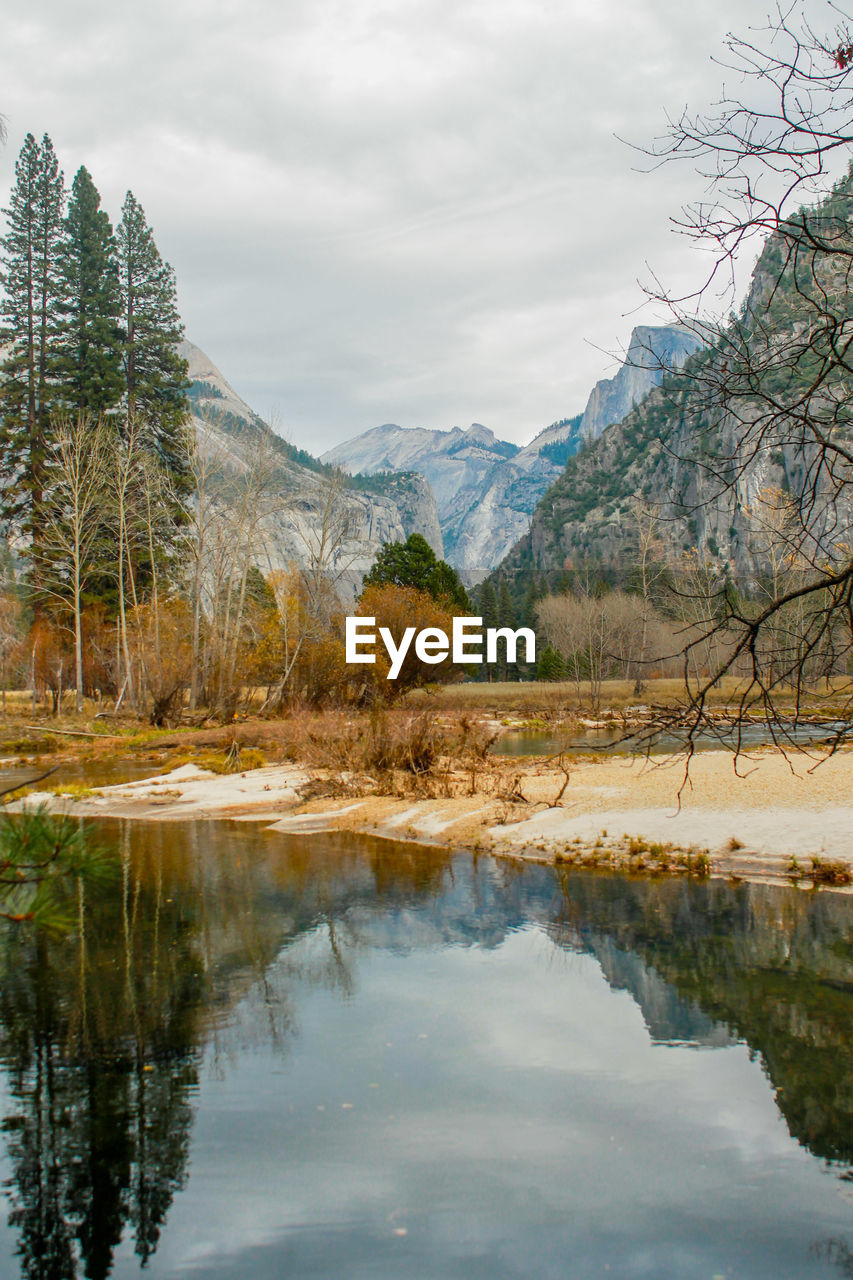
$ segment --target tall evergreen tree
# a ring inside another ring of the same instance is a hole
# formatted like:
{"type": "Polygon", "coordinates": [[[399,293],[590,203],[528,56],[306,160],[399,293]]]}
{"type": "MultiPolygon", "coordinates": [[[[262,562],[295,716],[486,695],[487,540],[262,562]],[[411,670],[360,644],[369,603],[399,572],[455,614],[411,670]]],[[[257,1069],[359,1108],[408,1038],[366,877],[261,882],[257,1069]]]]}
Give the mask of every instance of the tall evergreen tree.
{"type": "Polygon", "coordinates": [[[567,667],[562,655],[549,644],[541,653],[535,668],[535,677],[537,681],[552,682],[567,679],[567,667]]]}
{"type": "MultiPolygon", "coordinates": [[[[497,608],[497,595],[492,579],[486,578],[479,588],[475,613],[482,617],[483,627],[487,629],[496,627],[498,615],[497,608]]],[[[474,678],[491,682],[495,677],[496,673],[493,664],[484,663],[477,670],[474,678]]]]}
{"type": "Polygon", "coordinates": [[[126,407],[128,416],[140,416],[152,432],[155,450],[162,465],[182,490],[189,487],[187,455],[184,440],[188,410],[187,390],[190,385],[187,375],[187,362],[180,356],[179,346],[184,334],[177,307],[174,271],[161,257],[142,208],[129,190],[126,195],[116,236],[124,343],[123,363],[126,386],[126,407]]]}
{"type": "Polygon", "coordinates": [[[57,396],[54,350],[58,321],[60,286],[59,262],[65,194],[64,183],[49,136],[45,135],[40,146],[28,133],[16,164],[15,181],[6,215],[9,230],[1,242],[4,295],[0,309],[0,342],[7,347],[0,391],[0,516],[37,540],[38,532],[37,512],[43,498],[44,464],[50,412],[57,396]]]}
{"type": "MultiPolygon", "coordinates": [[[[497,624],[499,628],[508,628],[514,630],[517,626],[517,613],[508,584],[505,578],[501,578],[497,594],[497,624]]],[[[499,650],[498,667],[501,680],[518,679],[517,668],[507,663],[507,651],[505,643],[501,643],[499,650]]]]}
{"type": "Polygon", "coordinates": [[[498,626],[514,628],[517,626],[517,612],[506,578],[501,578],[499,585],[497,596],[498,626]]]}
{"type": "Polygon", "coordinates": [[[498,612],[497,597],[492,579],[486,579],[481,586],[479,596],[479,611],[482,617],[484,628],[493,628],[497,626],[498,612]]]}
{"type": "Polygon", "coordinates": [[[521,625],[535,629],[537,620],[536,615],[536,606],[543,593],[540,587],[539,582],[535,574],[531,574],[522,605],[520,617],[521,625]]]}
{"type": "Polygon", "coordinates": [[[61,322],[58,346],[58,366],[64,406],[73,410],[100,413],[113,409],[121,400],[124,390],[120,324],[121,307],[115,239],[108,215],[100,207],[100,196],[86,168],[81,166],[75,177],[64,226],[61,260],[62,278],[61,322]]]}

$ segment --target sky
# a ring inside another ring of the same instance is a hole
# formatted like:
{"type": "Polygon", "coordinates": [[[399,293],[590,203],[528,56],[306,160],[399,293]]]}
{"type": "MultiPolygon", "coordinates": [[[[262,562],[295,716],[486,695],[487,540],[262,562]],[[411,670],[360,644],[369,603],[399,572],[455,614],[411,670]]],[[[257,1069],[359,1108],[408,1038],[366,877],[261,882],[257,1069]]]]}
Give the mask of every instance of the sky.
{"type": "MultiPolygon", "coordinates": [[[[239,393],[293,443],[317,453],[380,423],[447,428],[481,421],[504,438],[524,443],[549,422],[580,412],[596,379],[613,374],[635,323],[666,322],[670,317],[647,301],[641,286],[653,272],[674,291],[696,286],[706,265],[698,250],[670,226],[682,205],[703,195],[703,181],[686,166],[648,172],[648,162],[624,140],[647,145],[665,129],[666,113],[710,104],[721,90],[723,37],[765,25],[768,0],[717,0],[713,5],[687,6],[680,0],[420,0],[149,0],[143,7],[92,0],[35,0],[4,17],[0,88],[10,138],[0,154],[0,192],[5,203],[23,136],[49,132],[68,179],[85,162],[114,221],[129,187],[144,206],[161,251],[176,269],[180,307],[189,340],[203,348],[239,393]]],[[[836,24],[828,3],[807,0],[807,12],[825,30],[836,24]]]]}

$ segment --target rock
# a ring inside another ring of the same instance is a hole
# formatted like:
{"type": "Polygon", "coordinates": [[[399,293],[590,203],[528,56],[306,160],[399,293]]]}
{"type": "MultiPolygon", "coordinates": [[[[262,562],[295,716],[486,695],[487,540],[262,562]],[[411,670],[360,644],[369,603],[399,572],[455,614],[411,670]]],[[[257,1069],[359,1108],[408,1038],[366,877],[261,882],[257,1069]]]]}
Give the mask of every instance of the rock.
{"type": "MultiPolygon", "coordinates": [[[[294,562],[304,567],[309,563],[309,547],[319,527],[330,481],[331,469],[304,451],[295,448],[271,430],[230,385],[208,356],[192,343],[183,342],[181,352],[188,362],[193,426],[207,449],[221,451],[228,467],[238,474],[247,470],[261,438],[270,448],[273,471],[271,489],[275,496],[272,512],[262,520],[263,548],[258,558],[262,572],[281,569],[294,562]]],[[[421,474],[412,473],[377,478],[376,484],[347,485],[340,497],[348,512],[349,533],[338,554],[339,584],[345,595],[359,590],[362,577],[384,542],[404,541],[414,531],[422,534],[440,557],[444,551],[433,491],[421,474]]]]}

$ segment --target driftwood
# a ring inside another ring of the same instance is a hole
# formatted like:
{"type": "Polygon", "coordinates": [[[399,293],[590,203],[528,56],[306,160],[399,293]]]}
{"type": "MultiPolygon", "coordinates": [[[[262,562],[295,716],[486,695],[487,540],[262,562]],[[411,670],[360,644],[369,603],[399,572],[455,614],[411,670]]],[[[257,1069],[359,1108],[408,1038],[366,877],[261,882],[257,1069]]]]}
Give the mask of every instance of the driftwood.
{"type": "Polygon", "coordinates": [[[107,735],[99,734],[88,731],[53,728],[47,726],[25,725],[22,728],[39,733],[45,733],[53,735],[74,736],[80,736],[97,739],[104,739],[107,735]]]}

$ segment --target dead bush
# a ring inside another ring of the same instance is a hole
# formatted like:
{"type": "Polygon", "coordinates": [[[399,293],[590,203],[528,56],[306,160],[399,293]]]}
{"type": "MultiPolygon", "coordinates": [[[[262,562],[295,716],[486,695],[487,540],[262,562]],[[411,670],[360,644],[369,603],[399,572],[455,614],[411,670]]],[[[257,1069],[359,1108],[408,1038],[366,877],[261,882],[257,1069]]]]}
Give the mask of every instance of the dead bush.
{"type": "Polygon", "coordinates": [[[448,792],[447,775],[454,767],[476,775],[486,757],[493,738],[480,723],[467,716],[448,720],[429,707],[415,712],[376,704],[368,712],[334,711],[294,714],[281,724],[278,735],[283,755],[310,767],[367,774],[376,778],[402,773],[412,778],[444,777],[443,790],[448,792]]]}

